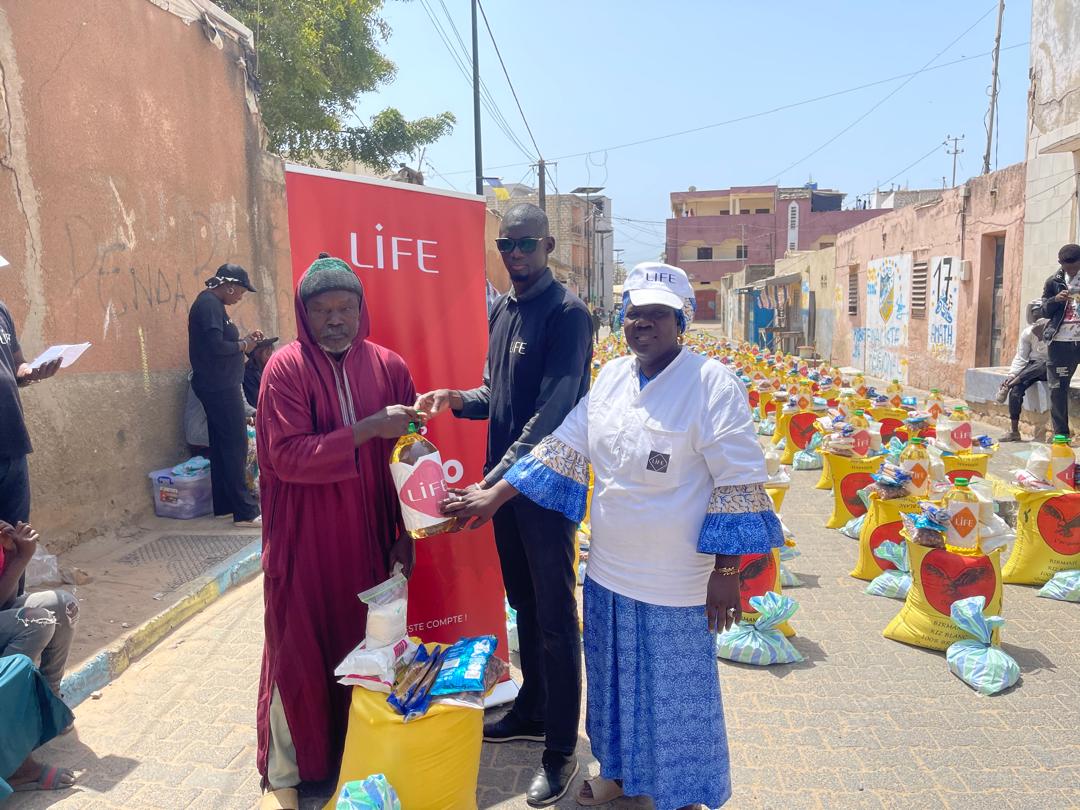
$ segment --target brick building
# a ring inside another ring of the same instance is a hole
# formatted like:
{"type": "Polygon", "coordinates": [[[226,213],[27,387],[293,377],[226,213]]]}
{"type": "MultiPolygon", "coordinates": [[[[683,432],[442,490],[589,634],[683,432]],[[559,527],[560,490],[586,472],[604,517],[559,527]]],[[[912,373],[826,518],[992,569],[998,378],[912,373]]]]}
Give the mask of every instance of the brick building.
{"type": "Polygon", "coordinates": [[[803,188],[787,188],[775,186],[750,186],[700,191],[692,187],[689,191],[670,193],[671,218],[667,220],[666,260],[686,270],[697,293],[698,317],[704,320],[715,320],[719,311],[716,299],[719,279],[749,267],[760,273],[768,268],[770,276],[774,263],[789,251],[821,249],[835,244],[837,233],[880,215],[883,210],[842,210],[843,192],[818,189],[811,185],[803,188]]]}

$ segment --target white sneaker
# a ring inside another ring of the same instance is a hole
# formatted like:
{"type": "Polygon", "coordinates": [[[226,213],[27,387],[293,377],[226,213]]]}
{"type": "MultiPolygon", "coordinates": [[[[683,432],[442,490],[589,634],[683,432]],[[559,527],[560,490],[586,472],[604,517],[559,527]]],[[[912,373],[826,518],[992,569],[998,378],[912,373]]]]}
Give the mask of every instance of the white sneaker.
{"type": "Polygon", "coordinates": [[[234,522],[234,527],[239,528],[262,528],[262,516],[260,515],[248,521],[238,521],[234,522]]]}

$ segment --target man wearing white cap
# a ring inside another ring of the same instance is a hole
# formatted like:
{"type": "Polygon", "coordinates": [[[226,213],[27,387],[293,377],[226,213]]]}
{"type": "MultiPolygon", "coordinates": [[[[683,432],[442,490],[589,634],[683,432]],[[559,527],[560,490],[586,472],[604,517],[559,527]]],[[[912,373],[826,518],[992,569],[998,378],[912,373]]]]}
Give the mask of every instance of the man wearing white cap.
{"type": "Polygon", "coordinates": [[[591,509],[592,540],[584,590],[584,638],[588,690],[586,727],[601,773],[581,787],[576,799],[584,806],[602,805],[622,795],[650,797],[658,808],[720,807],[732,794],[713,631],[727,629],[741,617],[740,576],[743,554],[762,558],[783,543],[783,533],[764,488],[767,472],[742,383],[719,362],[682,347],[682,337],[693,314],[693,290],[682,269],[650,263],[636,266],[625,281],[622,317],[631,357],[620,357],[603,366],[591,390],[550,436],[513,465],[497,484],[467,500],[455,492],[443,509],[480,525],[517,494],[578,521],[585,514],[590,464],[595,480],[591,509]]]}

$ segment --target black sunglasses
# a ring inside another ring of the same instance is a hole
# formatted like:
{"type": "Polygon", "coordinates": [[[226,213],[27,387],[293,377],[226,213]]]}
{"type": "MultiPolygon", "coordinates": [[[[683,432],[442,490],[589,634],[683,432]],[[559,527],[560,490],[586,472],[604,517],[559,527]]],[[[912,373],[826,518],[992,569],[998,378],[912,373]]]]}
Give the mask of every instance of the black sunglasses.
{"type": "Polygon", "coordinates": [[[505,238],[497,238],[495,241],[497,248],[501,253],[509,253],[513,252],[515,248],[519,248],[523,254],[532,254],[544,239],[535,237],[524,237],[519,239],[505,238]]]}

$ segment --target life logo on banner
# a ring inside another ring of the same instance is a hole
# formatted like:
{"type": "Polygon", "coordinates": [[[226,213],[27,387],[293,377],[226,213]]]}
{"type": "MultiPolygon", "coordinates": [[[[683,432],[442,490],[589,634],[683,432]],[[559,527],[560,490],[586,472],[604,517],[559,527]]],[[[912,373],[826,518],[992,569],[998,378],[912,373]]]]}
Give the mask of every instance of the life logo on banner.
{"type": "MultiPolygon", "coordinates": [[[[479,384],[488,347],[484,232],[486,204],[480,196],[329,172],[288,164],[285,173],[293,275],[296,282],[319,253],[325,251],[348,262],[363,284],[371,319],[370,340],[397,353],[406,362],[418,393],[443,388],[467,389],[479,384]]],[[[408,618],[410,633],[419,634],[425,642],[452,643],[464,635],[497,635],[500,651],[506,651],[504,599],[500,565],[489,525],[467,533],[435,535],[416,542],[416,565],[410,583],[408,618]]],[[[439,464],[409,471],[404,480],[410,483],[417,517],[427,521],[443,520],[432,513],[444,487],[481,480],[486,457],[487,423],[455,418],[446,414],[428,423],[421,431],[440,451],[439,464]]]]}

